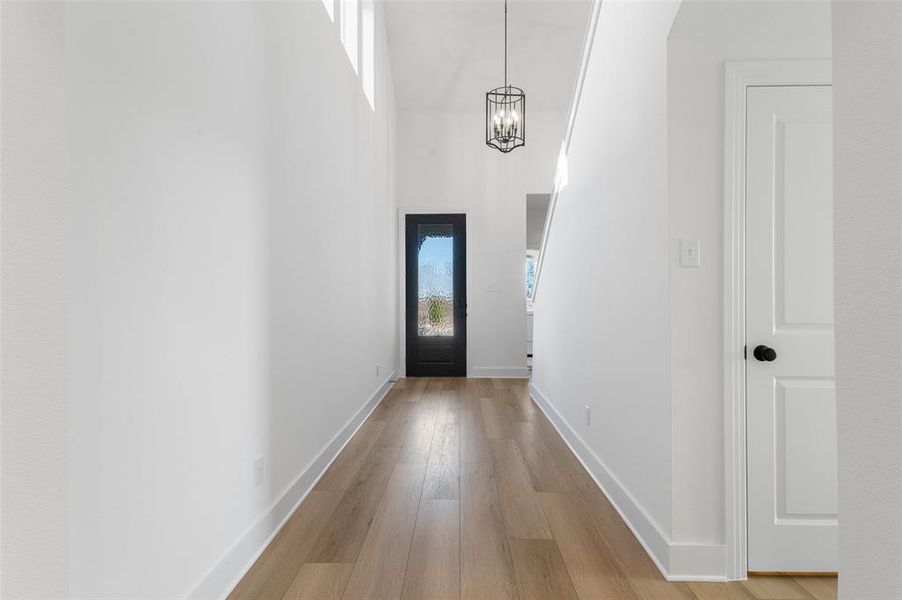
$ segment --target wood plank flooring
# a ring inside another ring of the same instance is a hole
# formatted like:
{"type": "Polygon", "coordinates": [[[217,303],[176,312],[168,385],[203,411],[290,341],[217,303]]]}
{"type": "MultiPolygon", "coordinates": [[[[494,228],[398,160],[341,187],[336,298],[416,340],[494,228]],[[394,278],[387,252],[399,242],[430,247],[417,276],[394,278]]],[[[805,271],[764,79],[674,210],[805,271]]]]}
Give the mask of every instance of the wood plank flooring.
{"type": "Polygon", "coordinates": [[[743,583],[672,583],[665,581],[623,521],[527,393],[526,379],[401,379],[363,425],[280,532],[229,596],[230,600],[369,599],[558,600],[836,600],[836,577],[754,577],[743,583]]]}

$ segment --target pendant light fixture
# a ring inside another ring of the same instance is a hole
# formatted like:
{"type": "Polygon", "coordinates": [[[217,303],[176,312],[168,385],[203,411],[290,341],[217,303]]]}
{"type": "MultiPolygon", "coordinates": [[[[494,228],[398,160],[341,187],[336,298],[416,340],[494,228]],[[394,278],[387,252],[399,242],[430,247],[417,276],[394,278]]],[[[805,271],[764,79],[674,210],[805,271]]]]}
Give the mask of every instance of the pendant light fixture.
{"type": "Polygon", "coordinates": [[[526,128],[525,113],[525,94],[522,89],[512,86],[508,83],[507,66],[507,0],[504,0],[504,86],[496,88],[486,93],[486,144],[504,153],[508,153],[518,147],[525,145],[525,132],[526,128]]]}

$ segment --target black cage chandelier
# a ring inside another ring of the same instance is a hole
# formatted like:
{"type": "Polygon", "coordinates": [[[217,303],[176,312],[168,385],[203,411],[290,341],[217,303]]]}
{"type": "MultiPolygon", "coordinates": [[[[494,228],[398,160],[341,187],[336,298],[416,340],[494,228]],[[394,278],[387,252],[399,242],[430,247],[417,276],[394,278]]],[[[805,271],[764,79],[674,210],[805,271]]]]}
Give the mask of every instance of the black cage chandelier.
{"type": "Polygon", "coordinates": [[[504,153],[508,153],[518,147],[525,145],[525,94],[522,89],[509,85],[507,74],[507,0],[504,1],[504,86],[496,88],[486,93],[486,144],[504,153]]]}

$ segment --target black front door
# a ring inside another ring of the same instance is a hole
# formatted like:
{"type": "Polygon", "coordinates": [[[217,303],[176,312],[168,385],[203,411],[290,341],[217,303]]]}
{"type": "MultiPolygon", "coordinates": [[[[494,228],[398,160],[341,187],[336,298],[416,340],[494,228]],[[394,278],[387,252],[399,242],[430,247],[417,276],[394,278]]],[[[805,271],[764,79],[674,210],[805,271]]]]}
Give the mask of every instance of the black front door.
{"type": "Polygon", "coordinates": [[[408,376],[466,376],[466,223],[464,214],[411,214],[406,216],[406,368],[408,376]]]}

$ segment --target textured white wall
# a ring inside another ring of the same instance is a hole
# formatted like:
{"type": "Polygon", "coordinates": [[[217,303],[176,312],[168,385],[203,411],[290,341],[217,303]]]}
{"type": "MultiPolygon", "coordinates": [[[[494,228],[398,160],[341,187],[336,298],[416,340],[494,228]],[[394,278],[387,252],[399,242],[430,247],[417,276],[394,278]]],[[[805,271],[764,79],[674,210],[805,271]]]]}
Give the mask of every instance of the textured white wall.
{"type": "Polygon", "coordinates": [[[835,214],[835,286],[840,502],[840,597],[846,600],[895,600],[902,597],[902,4],[895,2],[855,2],[833,2],[835,214]]]}
{"type": "Polygon", "coordinates": [[[66,172],[64,61],[63,46],[64,6],[56,3],[2,3],[2,61],[0,142],[2,195],[0,235],[0,450],[0,487],[0,598],[63,597],[67,594],[67,413],[69,401],[66,395],[66,266],[68,211],[64,177],[66,172]]]}
{"type": "Polygon", "coordinates": [[[670,294],[671,326],[671,378],[673,413],[673,537],[679,541],[724,543],[723,378],[724,60],[830,59],[831,52],[830,3],[825,1],[782,2],[741,1],[719,2],[684,0],[668,38],[668,130],[670,294]],[[702,268],[679,268],[679,238],[700,239],[702,268]]]}
{"type": "Polygon", "coordinates": [[[393,95],[380,14],[378,21],[376,107],[374,115],[321,1],[281,3],[74,3],[65,5],[65,20],[45,31],[40,9],[4,3],[4,12],[27,11],[30,20],[4,21],[4,79],[3,310],[16,328],[3,329],[4,430],[8,406],[32,403],[4,440],[4,496],[28,483],[31,502],[54,504],[39,514],[68,517],[69,542],[55,531],[23,546],[30,554],[17,553],[4,527],[4,559],[23,571],[3,578],[7,596],[34,597],[67,584],[71,596],[97,598],[184,598],[285,491],[396,367],[396,212],[393,194],[393,95]],[[43,151],[43,131],[65,114],[66,136],[51,138],[39,165],[68,154],[71,177],[64,201],[50,195],[54,172],[32,172],[6,150],[43,151]],[[65,65],[29,58],[59,47],[65,39],[65,65]],[[7,441],[53,455],[24,457],[5,451],[7,441]],[[253,486],[253,461],[265,457],[265,483],[253,486]],[[68,452],[68,477],[50,458],[68,452]],[[53,94],[65,82],[63,113],[53,94]]]}
{"type": "Polygon", "coordinates": [[[564,126],[564,115],[553,111],[530,111],[527,115],[527,146],[504,155],[487,147],[484,142],[484,113],[425,113],[400,111],[398,131],[398,203],[403,208],[441,212],[468,211],[468,371],[476,375],[526,375],[526,307],[524,259],[526,244],[526,193],[547,193],[552,186],[554,168],[564,126]]]}

